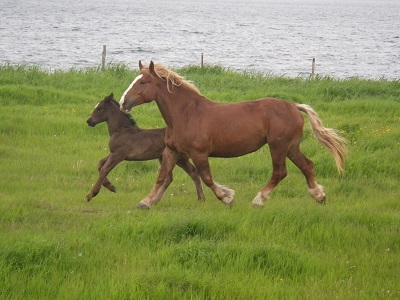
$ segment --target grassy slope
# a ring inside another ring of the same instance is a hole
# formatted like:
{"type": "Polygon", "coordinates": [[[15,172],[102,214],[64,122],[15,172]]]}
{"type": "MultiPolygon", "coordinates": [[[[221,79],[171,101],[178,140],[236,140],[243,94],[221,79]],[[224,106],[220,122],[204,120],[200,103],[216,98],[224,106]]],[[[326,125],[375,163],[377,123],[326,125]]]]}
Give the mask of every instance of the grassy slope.
{"type": "MultiPolygon", "coordinates": [[[[400,141],[400,85],[398,81],[337,80],[330,78],[321,78],[311,81],[278,77],[267,77],[251,73],[238,74],[218,67],[189,67],[178,69],[179,73],[194,81],[204,95],[218,102],[232,102],[271,96],[312,105],[319,113],[326,126],[339,129],[349,141],[350,153],[344,178],[337,176],[332,156],[315,141],[307,126],[302,149],[315,162],[318,181],[325,186],[328,198],[327,206],[317,205],[307,194],[304,178],[292,164],[288,163],[289,175],[278,187],[264,209],[256,210],[251,207],[251,200],[268,179],[271,170],[268,147],[248,156],[232,159],[211,159],[211,166],[216,180],[236,190],[236,206],[228,210],[206,189],[206,203],[197,203],[193,184],[181,170],[174,170],[175,179],[160,203],[148,212],[138,211],[133,207],[147,194],[154,182],[158,167],[158,162],[123,163],[114,170],[110,177],[117,187],[117,195],[103,189],[90,205],[82,201],[96,179],[97,160],[108,154],[106,125],[90,128],[84,123],[96,103],[111,92],[118,98],[136,74],[124,66],[113,66],[103,73],[95,69],[48,73],[35,68],[0,66],[0,299],[50,298],[71,299],[171,298],[228,299],[275,299],[280,298],[351,299],[399,298],[400,205],[398,200],[400,171],[398,152],[400,141]]],[[[164,126],[156,105],[152,103],[135,108],[133,114],[138,124],[147,128],[164,126]]]]}

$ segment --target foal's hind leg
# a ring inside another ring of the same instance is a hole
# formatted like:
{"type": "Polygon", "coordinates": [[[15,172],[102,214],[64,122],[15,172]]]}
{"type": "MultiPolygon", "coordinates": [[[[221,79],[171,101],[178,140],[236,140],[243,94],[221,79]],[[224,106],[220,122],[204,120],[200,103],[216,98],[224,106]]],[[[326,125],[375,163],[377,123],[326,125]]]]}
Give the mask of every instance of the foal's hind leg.
{"type": "Polygon", "coordinates": [[[199,201],[205,201],[205,195],[204,195],[200,177],[199,173],[195,167],[189,162],[188,158],[185,157],[180,159],[177,163],[177,165],[183,169],[191,178],[195,184],[198,198],[199,201]]]}
{"type": "Polygon", "coordinates": [[[260,190],[260,191],[252,201],[253,206],[264,206],[265,201],[269,198],[269,196],[273,190],[278,184],[281,180],[285,178],[287,174],[286,163],[285,164],[286,155],[286,151],[281,150],[283,149],[276,148],[272,145],[270,145],[270,150],[272,159],[273,167],[273,172],[270,180],[264,188],[260,190]]]}
{"type": "Polygon", "coordinates": [[[300,169],[306,178],[309,193],[317,202],[321,203],[325,203],[326,197],[323,186],[317,184],[315,175],[313,162],[306,157],[304,155],[299,148],[299,145],[295,145],[288,153],[288,158],[300,169]]]}
{"type": "Polygon", "coordinates": [[[211,173],[207,156],[204,157],[199,155],[198,156],[192,155],[192,159],[204,183],[213,191],[217,198],[225,204],[230,205],[230,206],[234,204],[234,197],[235,191],[217,183],[213,181],[211,173]]]}

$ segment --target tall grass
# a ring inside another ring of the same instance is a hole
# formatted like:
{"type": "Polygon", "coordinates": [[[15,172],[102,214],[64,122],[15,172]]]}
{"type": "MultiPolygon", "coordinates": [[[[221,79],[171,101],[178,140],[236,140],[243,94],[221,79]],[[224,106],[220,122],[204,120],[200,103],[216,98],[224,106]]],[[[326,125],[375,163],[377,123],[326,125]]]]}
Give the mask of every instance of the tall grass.
{"type": "MultiPolygon", "coordinates": [[[[323,299],[399,299],[400,215],[399,193],[400,163],[398,157],[400,142],[400,82],[384,80],[374,81],[359,79],[339,80],[327,77],[312,80],[271,76],[248,72],[238,73],[216,66],[201,68],[190,66],[175,70],[194,82],[204,95],[218,102],[232,102],[271,96],[312,105],[320,115],[325,126],[336,128],[348,139],[350,150],[344,177],[338,176],[331,155],[316,142],[307,125],[301,148],[315,163],[318,181],[325,186],[328,198],[325,206],[318,205],[308,195],[304,178],[299,170],[288,161],[288,176],[278,187],[263,209],[252,209],[251,201],[258,191],[269,180],[271,165],[267,146],[255,153],[235,159],[210,159],[214,179],[236,190],[236,205],[232,208],[225,207],[206,189],[206,203],[197,203],[194,186],[188,176],[178,168],[174,172],[174,180],[161,201],[148,212],[136,210],[135,206],[150,190],[155,180],[159,164],[155,161],[120,164],[108,177],[118,187],[116,195],[104,189],[91,203],[84,203],[83,199],[97,178],[97,161],[107,154],[108,133],[104,124],[90,129],[85,122],[96,103],[113,91],[117,100],[138,72],[123,65],[110,66],[104,73],[98,69],[75,69],[49,72],[36,67],[1,65],[0,74],[0,299],[323,299]]],[[[145,128],[162,127],[164,123],[156,105],[152,103],[134,108],[133,116],[139,125],[145,128]]]]}

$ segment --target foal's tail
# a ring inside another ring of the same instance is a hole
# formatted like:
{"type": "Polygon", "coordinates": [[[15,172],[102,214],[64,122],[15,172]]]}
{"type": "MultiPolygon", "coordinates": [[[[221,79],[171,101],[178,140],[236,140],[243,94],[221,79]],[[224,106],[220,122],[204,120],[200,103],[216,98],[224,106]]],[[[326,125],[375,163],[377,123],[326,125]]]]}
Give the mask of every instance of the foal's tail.
{"type": "Polygon", "coordinates": [[[309,119],[314,135],[318,141],[326,147],[330,151],[334,158],[339,174],[342,174],[344,171],[344,165],[347,153],[347,143],[345,139],[339,136],[335,129],[327,128],[323,127],[322,122],[318,115],[316,111],[312,109],[309,105],[303,104],[295,104],[300,111],[304,112],[308,115],[309,119]]]}

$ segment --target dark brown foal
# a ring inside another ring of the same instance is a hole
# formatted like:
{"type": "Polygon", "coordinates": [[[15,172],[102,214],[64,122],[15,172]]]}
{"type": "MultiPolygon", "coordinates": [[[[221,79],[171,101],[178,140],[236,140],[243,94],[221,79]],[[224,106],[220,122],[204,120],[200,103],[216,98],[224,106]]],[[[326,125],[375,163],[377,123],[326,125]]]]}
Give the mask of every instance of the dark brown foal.
{"type": "MultiPolygon", "coordinates": [[[[97,105],[88,119],[87,124],[92,127],[102,122],[107,122],[110,137],[109,144],[110,154],[100,160],[98,167],[99,173],[99,178],[86,198],[87,203],[98,194],[102,185],[111,191],[116,193],[116,189],[106,177],[111,170],[122,161],[143,161],[157,159],[161,160],[162,154],[165,147],[164,138],[165,132],[165,128],[148,130],[139,128],[130,116],[119,109],[119,105],[113,98],[113,93],[103,100],[97,105]]],[[[177,165],[183,169],[192,179],[195,184],[199,201],[205,199],[199,174],[196,168],[189,162],[188,158],[183,156],[178,159],[177,165]]]]}

